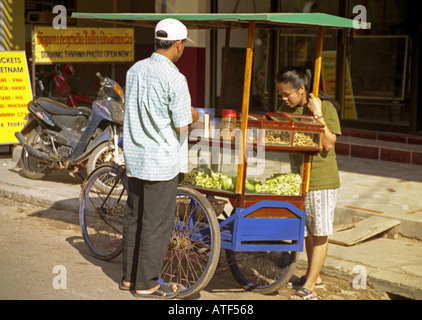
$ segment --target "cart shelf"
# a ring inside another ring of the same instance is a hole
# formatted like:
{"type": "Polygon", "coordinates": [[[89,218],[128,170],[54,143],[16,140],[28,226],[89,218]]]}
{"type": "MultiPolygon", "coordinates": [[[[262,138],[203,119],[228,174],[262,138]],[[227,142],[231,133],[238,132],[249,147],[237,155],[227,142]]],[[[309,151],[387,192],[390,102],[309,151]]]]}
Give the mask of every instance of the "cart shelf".
{"type": "Polygon", "coordinates": [[[305,213],[289,202],[279,201],[261,201],[244,209],[237,209],[235,213],[220,224],[221,236],[221,244],[223,248],[235,251],[260,251],[265,245],[265,250],[272,251],[303,251],[303,243],[305,220],[305,213]],[[290,217],[283,218],[253,217],[253,214],[265,208],[270,208],[274,211],[286,211],[290,212],[290,217]]]}

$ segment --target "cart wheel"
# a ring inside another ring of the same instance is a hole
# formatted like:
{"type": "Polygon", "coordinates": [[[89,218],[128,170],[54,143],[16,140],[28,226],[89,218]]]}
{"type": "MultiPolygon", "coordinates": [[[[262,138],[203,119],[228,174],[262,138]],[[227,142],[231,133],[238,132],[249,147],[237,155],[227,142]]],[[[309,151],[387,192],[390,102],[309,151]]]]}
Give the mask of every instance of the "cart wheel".
{"type": "Polygon", "coordinates": [[[218,264],[221,244],[221,239],[218,221],[213,208],[207,199],[200,193],[196,190],[180,186],[177,190],[177,203],[175,217],[175,224],[160,278],[167,283],[179,283],[182,287],[178,296],[184,298],[189,297],[197,293],[207,285],[213,276],[218,264]]]}
{"type": "Polygon", "coordinates": [[[247,290],[263,294],[268,294],[276,292],[286,284],[293,274],[296,267],[297,252],[293,251],[281,251],[237,252],[227,250],[226,254],[232,274],[245,290],[247,290]]]}
{"type": "Polygon", "coordinates": [[[83,238],[94,256],[99,259],[104,260],[110,260],[118,256],[122,250],[123,226],[123,219],[127,198],[127,179],[124,168],[114,164],[108,164],[99,167],[93,171],[85,181],[82,186],[79,211],[80,215],[80,222],[83,238]],[[109,186],[109,191],[105,193],[96,188],[98,181],[109,186]]]}

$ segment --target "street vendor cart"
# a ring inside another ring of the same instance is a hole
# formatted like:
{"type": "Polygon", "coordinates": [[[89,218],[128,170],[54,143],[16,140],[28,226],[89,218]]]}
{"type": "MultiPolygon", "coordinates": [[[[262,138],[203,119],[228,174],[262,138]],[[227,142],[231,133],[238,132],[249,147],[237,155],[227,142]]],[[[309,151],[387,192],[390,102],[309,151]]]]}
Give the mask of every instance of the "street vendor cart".
{"type": "MultiPolygon", "coordinates": [[[[311,116],[280,113],[269,113],[257,115],[249,113],[250,90],[255,32],[256,28],[274,28],[293,27],[318,29],[318,40],[314,68],[313,94],[318,97],[324,29],[353,28],[356,21],[320,13],[298,14],[116,14],[73,13],[72,18],[85,19],[138,26],[154,27],[159,20],[170,17],[181,20],[190,29],[217,29],[248,28],[248,35],[245,66],[242,109],[235,119],[232,129],[205,127],[189,133],[189,171],[180,180],[177,197],[177,206],[173,235],[170,242],[161,277],[165,283],[175,282],[182,285],[181,297],[193,296],[207,285],[216,270],[220,257],[220,248],[225,249],[228,265],[234,276],[245,289],[263,293],[272,293],[281,288],[290,278],[296,266],[297,252],[303,251],[305,222],[304,199],[308,188],[312,154],[323,151],[324,127],[311,116]]],[[[120,253],[122,232],[121,220],[126,197],[125,192],[127,185],[124,167],[111,164],[98,169],[89,176],[82,186],[80,211],[82,231],[86,242],[94,254],[101,259],[111,259],[120,253]],[[99,182],[110,187],[110,191],[105,196],[95,189],[99,182]]]]}

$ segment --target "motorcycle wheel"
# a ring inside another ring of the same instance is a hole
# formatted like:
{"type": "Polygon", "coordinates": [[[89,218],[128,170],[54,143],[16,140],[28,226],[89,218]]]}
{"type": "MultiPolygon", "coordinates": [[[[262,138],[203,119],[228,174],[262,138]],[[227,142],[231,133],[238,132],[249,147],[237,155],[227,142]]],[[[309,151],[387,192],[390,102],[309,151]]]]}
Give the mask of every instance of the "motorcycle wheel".
{"type": "MultiPolygon", "coordinates": [[[[21,155],[22,169],[25,176],[31,179],[37,180],[41,180],[50,173],[52,169],[41,163],[36,160],[28,155],[27,151],[23,147],[21,155]]],[[[40,137],[39,133],[40,127],[36,127],[28,134],[27,139],[28,144],[33,148],[38,149],[38,145],[40,137]]]]}
{"type": "MultiPolygon", "coordinates": [[[[108,142],[104,142],[94,149],[89,158],[87,164],[86,169],[88,175],[98,167],[106,163],[110,163],[114,162],[114,146],[110,146],[108,142]]],[[[95,186],[100,192],[107,193],[110,191],[111,187],[107,181],[107,183],[102,180],[97,180],[94,184],[95,186]]]]}

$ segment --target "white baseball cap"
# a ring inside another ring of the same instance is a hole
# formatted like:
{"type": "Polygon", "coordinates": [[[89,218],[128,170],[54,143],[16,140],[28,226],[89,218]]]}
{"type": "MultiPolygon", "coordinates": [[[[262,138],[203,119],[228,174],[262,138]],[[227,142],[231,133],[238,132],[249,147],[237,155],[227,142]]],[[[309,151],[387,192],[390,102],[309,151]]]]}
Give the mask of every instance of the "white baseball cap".
{"type": "Polygon", "coordinates": [[[155,39],[164,40],[168,40],[172,41],[179,40],[183,40],[185,39],[193,43],[195,43],[186,35],[188,34],[186,26],[181,22],[178,20],[172,18],[168,18],[158,22],[155,28],[155,39]],[[158,36],[157,33],[159,31],[164,31],[167,33],[167,37],[162,36],[158,36]]]}

